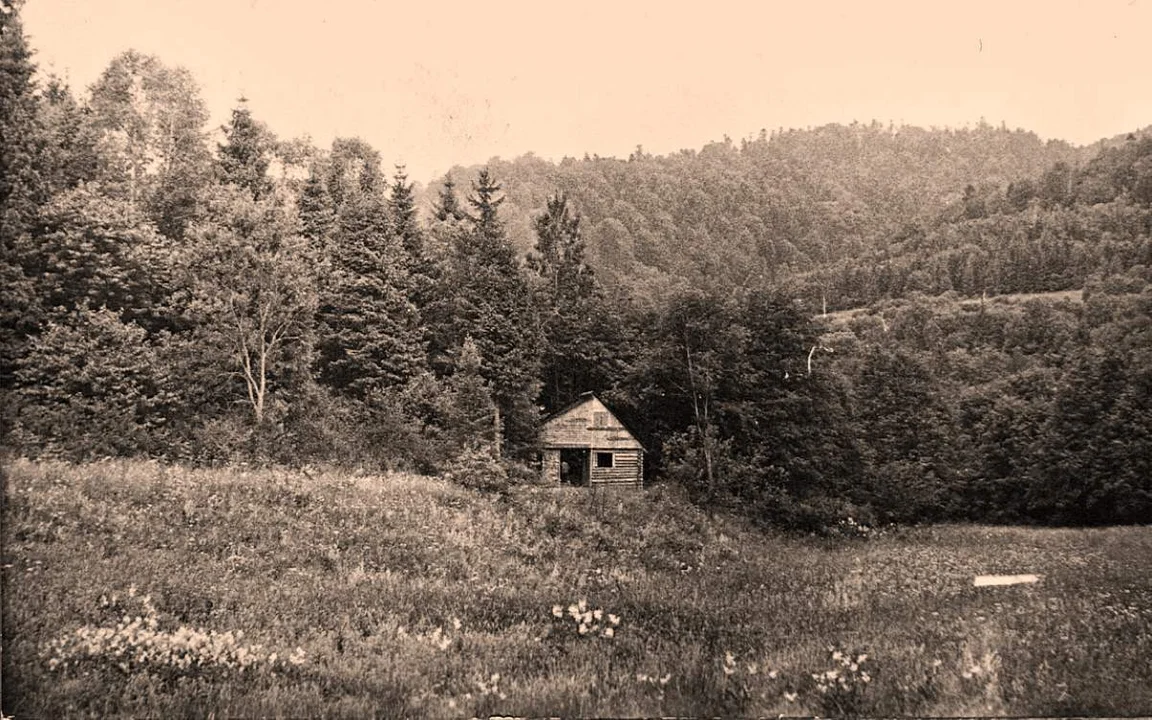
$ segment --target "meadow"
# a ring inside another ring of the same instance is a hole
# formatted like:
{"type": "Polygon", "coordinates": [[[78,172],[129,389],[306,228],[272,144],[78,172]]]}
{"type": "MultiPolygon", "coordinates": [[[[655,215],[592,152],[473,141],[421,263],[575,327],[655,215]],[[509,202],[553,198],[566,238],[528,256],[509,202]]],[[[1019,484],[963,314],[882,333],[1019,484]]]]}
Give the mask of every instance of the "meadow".
{"type": "Polygon", "coordinates": [[[109,461],[85,465],[14,460],[4,466],[3,549],[3,712],[16,718],[139,716],[164,717],[466,717],[492,714],[590,716],[717,715],[1152,715],[1152,528],[1052,529],[952,525],[872,530],[848,523],[833,537],[793,536],[762,531],[734,517],[704,514],[666,486],[631,493],[525,487],[495,496],[420,476],[240,469],[195,470],[137,461],[109,461]],[[1039,584],[974,588],[975,574],[1036,573],[1039,584]]]}

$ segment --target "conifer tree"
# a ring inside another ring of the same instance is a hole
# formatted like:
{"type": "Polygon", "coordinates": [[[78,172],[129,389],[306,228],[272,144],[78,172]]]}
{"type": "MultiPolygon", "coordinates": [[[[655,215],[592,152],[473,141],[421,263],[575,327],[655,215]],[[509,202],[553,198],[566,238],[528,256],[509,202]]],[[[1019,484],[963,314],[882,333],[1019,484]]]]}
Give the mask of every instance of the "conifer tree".
{"type": "MultiPolygon", "coordinates": [[[[331,241],[331,273],[319,308],[320,336],[317,372],[321,382],[343,395],[362,401],[411,381],[427,368],[426,350],[419,312],[411,297],[413,284],[408,256],[402,240],[393,231],[388,204],[375,181],[362,181],[378,174],[369,164],[358,167],[358,181],[347,182],[349,176],[336,176],[341,186],[341,200],[331,241]]],[[[365,145],[348,146],[359,159],[376,157],[375,151],[365,145]]]]}
{"type": "Polygon", "coordinates": [[[20,17],[22,1],[0,0],[0,287],[4,287],[0,301],[0,389],[8,389],[13,381],[14,363],[21,353],[27,339],[37,329],[40,305],[31,277],[25,271],[25,260],[35,247],[29,234],[35,222],[38,207],[47,200],[48,188],[39,171],[43,146],[36,108],[33,79],[34,69],[20,17]]]}
{"type": "Polygon", "coordinates": [[[530,288],[520,268],[497,211],[501,203],[500,187],[484,169],[476,181],[469,203],[473,209],[466,226],[455,233],[448,269],[440,287],[446,312],[439,316],[443,322],[437,342],[442,346],[458,348],[468,336],[474,340],[484,360],[483,375],[491,385],[494,398],[501,415],[507,452],[514,456],[526,456],[535,440],[538,422],[537,399],[540,344],[537,316],[530,288]]]}
{"type": "Polygon", "coordinates": [[[543,336],[542,373],[543,381],[542,400],[546,409],[555,410],[569,403],[584,391],[602,389],[610,383],[609,370],[603,366],[615,354],[613,348],[618,347],[617,319],[604,305],[602,292],[585,260],[585,245],[580,230],[580,218],[571,211],[566,195],[559,194],[549,198],[545,212],[535,219],[537,241],[534,253],[529,255],[528,264],[534,275],[543,336]]]}
{"type": "Polygon", "coordinates": [[[472,338],[468,337],[459,349],[455,362],[456,371],[448,381],[447,426],[448,436],[456,451],[460,451],[472,444],[494,449],[498,447],[500,438],[498,410],[492,396],[491,388],[482,373],[483,361],[480,351],[472,338]]]}
{"type": "Polygon", "coordinates": [[[230,124],[222,129],[225,134],[225,142],[218,145],[217,169],[220,182],[246,189],[253,198],[259,200],[272,192],[272,182],[267,173],[270,164],[273,139],[271,134],[263,124],[253,119],[245,98],[241,98],[239,106],[233,109],[230,124]]]}
{"type": "Polygon", "coordinates": [[[439,192],[434,211],[434,217],[440,222],[458,222],[465,218],[466,214],[460,205],[455,190],[455,184],[448,176],[439,192]]]}
{"type": "Polygon", "coordinates": [[[335,225],[335,213],[333,201],[318,167],[314,163],[301,191],[298,203],[298,213],[301,223],[302,232],[318,250],[325,249],[335,225]]]}

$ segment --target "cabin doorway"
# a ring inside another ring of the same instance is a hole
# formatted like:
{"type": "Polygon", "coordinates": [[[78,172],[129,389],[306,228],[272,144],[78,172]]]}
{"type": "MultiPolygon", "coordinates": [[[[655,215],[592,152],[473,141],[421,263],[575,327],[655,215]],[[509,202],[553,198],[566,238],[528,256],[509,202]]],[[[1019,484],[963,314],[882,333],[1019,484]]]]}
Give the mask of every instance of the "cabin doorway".
{"type": "Polygon", "coordinates": [[[560,480],[561,484],[576,486],[584,486],[588,484],[589,458],[589,450],[583,449],[561,449],[560,454],[560,480]]]}

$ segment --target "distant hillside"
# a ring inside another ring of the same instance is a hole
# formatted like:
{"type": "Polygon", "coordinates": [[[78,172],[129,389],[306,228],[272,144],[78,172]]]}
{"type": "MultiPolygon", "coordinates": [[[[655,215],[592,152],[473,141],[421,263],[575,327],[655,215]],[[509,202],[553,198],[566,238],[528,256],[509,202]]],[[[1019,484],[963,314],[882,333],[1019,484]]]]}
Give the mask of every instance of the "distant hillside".
{"type": "MultiPolygon", "coordinates": [[[[557,164],[529,155],[510,161],[495,159],[488,166],[503,183],[508,200],[502,208],[514,243],[525,253],[534,243],[530,220],[553,191],[566,191],[584,217],[584,229],[594,265],[609,284],[627,286],[642,296],[678,284],[714,283],[723,286],[746,286],[772,282],[885,250],[912,228],[931,228],[946,220],[966,196],[1000,193],[1012,182],[1037,178],[1058,163],[1077,168],[1095,152],[1056,141],[1043,142],[1033,133],[981,124],[973,129],[947,130],[885,126],[875,123],[775,132],[737,143],[727,140],[665,156],[653,156],[638,148],[628,159],[602,158],[566,159],[557,164]]],[[[449,174],[459,188],[466,192],[476,168],[455,168],[449,174]]],[[[438,183],[427,190],[434,198],[438,183]]]]}

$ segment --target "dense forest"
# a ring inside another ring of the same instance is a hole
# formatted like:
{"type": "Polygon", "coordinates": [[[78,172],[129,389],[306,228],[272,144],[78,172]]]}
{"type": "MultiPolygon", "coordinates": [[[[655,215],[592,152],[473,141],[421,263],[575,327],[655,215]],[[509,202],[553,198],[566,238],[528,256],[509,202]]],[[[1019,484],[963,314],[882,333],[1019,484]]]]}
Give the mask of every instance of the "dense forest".
{"type": "Polygon", "coordinates": [[[596,391],[640,434],[650,454],[648,480],[679,483],[701,504],[735,509],[765,523],[820,531],[844,521],[1148,522],[1152,517],[1152,137],[1143,131],[1082,148],[983,123],[960,130],[854,124],[775,132],[664,156],[546,160],[531,156],[453,171],[422,189],[361,138],[338,138],[327,148],[279,138],[239,100],[227,125],[213,133],[194,78],[156,57],[124,51],[83,94],[38,73],[15,5],[5,2],[0,35],[0,334],[4,446],[14,453],[82,461],[107,456],[149,456],[173,462],[325,464],[441,472],[466,484],[494,488],[531,480],[539,420],[585,391],[596,391]]]}

